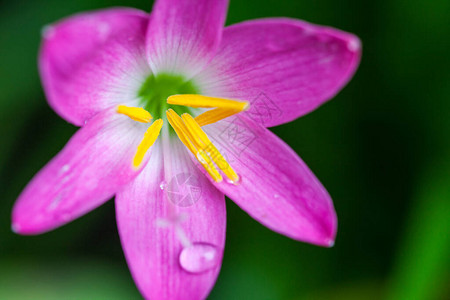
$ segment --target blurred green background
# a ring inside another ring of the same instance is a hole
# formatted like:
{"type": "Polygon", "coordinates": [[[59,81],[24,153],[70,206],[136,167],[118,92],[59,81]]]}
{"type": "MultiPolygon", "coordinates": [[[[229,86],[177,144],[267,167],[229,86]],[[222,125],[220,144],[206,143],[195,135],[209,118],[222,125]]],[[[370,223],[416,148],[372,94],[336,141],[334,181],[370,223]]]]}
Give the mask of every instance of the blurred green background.
{"type": "MultiPolygon", "coordinates": [[[[275,0],[231,0],[227,24],[249,19],[273,16],[288,16],[335,27],[357,34],[363,41],[363,56],[361,65],[353,80],[336,98],[309,115],[273,130],[295,149],[321,180],[332,196],[339,216],[339,229],[335,248],[325,249],[294,241],[270,231],[251,219],[231,202],[227,201],[228,215],[227,244],[221,273],[209,299],[446,299],[450,293],[449,269],[450,235],[449,224],[450,202],[450,0],[390,0],[370,1],[348,0],[285,1],[275,0]]],[[[146,0],[41,0],[37,1],[0,1],[0,200],[0,299],[140,299],[124,260],[115,224],[114,206],[112,201],[84,217],[55,231],[37,237],[21,237],[10,232],[10,212],[15,199],[32,176],[59,151],[76,129],[58,117],[47,105],[39,80],[36,63],[41,27],[76,12],[118,5],[135,7],[150,11],[151,3],[146,0]]]]}

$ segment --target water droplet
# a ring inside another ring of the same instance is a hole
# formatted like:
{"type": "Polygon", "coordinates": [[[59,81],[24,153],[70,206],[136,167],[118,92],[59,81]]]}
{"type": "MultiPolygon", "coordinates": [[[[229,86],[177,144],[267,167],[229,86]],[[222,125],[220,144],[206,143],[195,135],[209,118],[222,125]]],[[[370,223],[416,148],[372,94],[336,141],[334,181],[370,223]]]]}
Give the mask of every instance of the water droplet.
{"type": "Polygon", "coordinates": [[[55,29],[52,25],[47,25],[43,27],[41,31],[41,34],[43,38],[48,39],[52,38],[54,35],[56,30],[55,29]]]}
{"type": "Polygon", "coordinates": [[[159,186],[160,186],[160,189],[163,190],[166,188],[167,188],[167,183],[164,181],[162,181],[159,186]]]}
{"type": "Polygon", "coordinates": [[[361,47],[361,43],[359,39],[355,38],[353,38],[347,43],[347,47],[350,51],[354,52],[358,51],[361,47]]]}
{"type": "Polygon", "coordinates": [[[13,223],[11,226],[11,230],[15,233],[19,233],[20,231],[20,225],[16,223],[13,223]]]}
{"type": "Polygon", "coordinates": [[[205,152],[203,150],[199,150],[197,153],[197,156],[196,154],[198,161],[199,161],[203,164],[206,164],[207,162],[204,158],[204,156],[206,156],[205,152]]]}
{"type": "Polygon", "coordinates": [[[220,254],[216,246],[210,244],[204,243],[193,243],[191,246],[183,248],[180,254],[179,259],[180,264],[183,269],[188,272],[193,273],[201,273],[209,270],[217,266],[220,262],[220,254]]]}
{"type": "Polygon", "coordinates": [[[327,240],[326,244],[327,244],[329,248],[330,246],[330,248],[334,246],[335,245],[335,241],[331,239],[329,239],[330,240],[327,240]]]}
{"type": "Polygon", "coordinates": [[[62,166],[59,173],[62,174],[68,172],[70,169],[70,165],[66,164],[62,166]]]}
{"type": "Polygon", "coordinates": [[[276,199],[280,198],[280,195],[279,194],[275,194],[272,196],[276,199]]]}
{"type": "Polygon", "coordinates": [[[230,184],[237,185],[239,185],[242,181],[241,177],[239,175],[236,181],[235,179],[234,181],[228,178],[226,178],[226,182],[230,184]]]}

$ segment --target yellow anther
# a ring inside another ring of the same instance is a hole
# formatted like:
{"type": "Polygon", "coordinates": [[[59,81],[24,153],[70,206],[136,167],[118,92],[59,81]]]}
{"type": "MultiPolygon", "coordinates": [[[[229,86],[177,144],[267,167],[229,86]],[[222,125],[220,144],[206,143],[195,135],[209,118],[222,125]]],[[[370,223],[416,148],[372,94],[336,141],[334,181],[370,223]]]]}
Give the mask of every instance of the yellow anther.
{"type": "Polygon", "coordinates": [[[123,114],[136,121],[144,123],[148,123],[151,121],[152,117],[150,113],[144,109],[139,107],[130,107],[123,105],[119,105],[117,108],[117,113],[123,114]]]}
{"type": "Polygon", "coordinates": [[[181,105],[190,107],[201,108],[221,108],[234,110],[239,112],[248,109],[249,103],[244,101],[244,102],[234,100],[218,98],[192,94],[184,94],[180,95],[176,95],[170,96],[167,100],[167,104],[181,105]]]}
{"type": "Polygon", "coordinates": [[[221,120],[240,112],[240,111],[222,108],[217,108],[215,109],[209,110],[195,117],[195,121],[197,122],[199,126],[203,126],[214,123],[221,120]]]}
{"type": "Polygon", "coordinates": [[[197,159],[202,165],[211,177],[217,182],[220,182],[224,179],[214,166],[211,160],[201,148],[195,138],[193,137],[180,117],[176,112],[171,109],[166,111],[167,118],[177,135],[182,142],[191,152],[197,159]]]}
{"type": "Polygon", "coordinates": [[[182,115],[182,119],[185,123],[189,131],[198,144],[202,147],[201,149],[206,152],[220,170],[233,182],[239,181],[239,177],[223,156],[210,140],[206,134],[201,128],[194,118],[186,113],[182,115]]]}
{"type": "Polygon", "coordinates": [[[184,145],[185,145],[195,156],[197,151],[195,146],[189,139],[184,128],[185,127],[181,119],[177,113],[171,109],[170,109],[166,111],[166,114],[169,122],[173,128],[184,145]]]}
{"type": "Polygon", "coordinates": [[[137,148],[137,151],[134,157],[133,162],[133,166],[137,168],[138,167],[139,167],[143,160],[145,155],[149,148],[153,145],[160,133],[163,124],[163,120],[162,119],[158,119],[152,123],[145,133],[143,138],[141,142],[137,148]]]}

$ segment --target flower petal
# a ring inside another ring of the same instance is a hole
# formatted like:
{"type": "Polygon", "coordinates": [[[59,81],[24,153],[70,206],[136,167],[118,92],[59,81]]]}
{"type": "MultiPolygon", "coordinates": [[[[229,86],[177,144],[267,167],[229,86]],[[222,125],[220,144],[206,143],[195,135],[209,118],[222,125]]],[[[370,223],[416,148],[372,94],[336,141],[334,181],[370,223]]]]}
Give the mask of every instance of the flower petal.
{"type": "Polygon", "coordinates": [[[152,13],[147,34],[147,56],[152,69],[154,73],[175,73],[185,75],[189,78],[202,69],[213,56],[219,45],[227,10],[228,0],[158,0],[155,4],[152,13]]]}
{"type": "Polygon", "coordinates": [[[224,195],[211,185],[192,163],[187,155],[186,151],[178,140],[171,140],[172,144],[163,153],[160,140],[156,144],[149,162],[140,175],[116,196],[116,210],[119,232],[127,261],[134,279],[145,299],[205,299],[214,284],[220,269],[225,241],[226,216],[224,195]]]}
{"type": "Polygon", "coordinates": [[[138,145],[145,132],[146,127],[141,123],[135,122],[125,116],[117,114],[111,109],[98,114],[74,135],[62,151],[45,166],[31,181],[19,197],[14,207],[12,216],[13,230],[21,234],[38,234],[58,227],[86,213],[102,204],[113,196],[116,191],[136,176],[140,172],[132,167],[132,160],[138,145]]]}
{"type": "Polygon", "coordinates": [[[225,28],[221,45],[216,55],[209,65],[193,79],[202,87],[203,94],[219,97],[246,100],[251,102],[250,110],[246,112],[247,116],[267,127],[278,125],[295,119],[310,112],[335,95],[352,77],[359,63],[361,50],[359,39],[355,36],[335,29],[318,26],[297,20],[283,19],[268,19],[244,22],[225,28]]]}
{"type": "Polygon", "coordinates": [[[135,101],[139,90],[145,79],[151,72],[145,58],[144,42],[146,29],[148,22],[148,15],[142,11],[124,8],[116,8],[88,13],[78,14],[46,27],[43,32],[43,40],[39,60],[40,72],[45,92],[51,107],[66,120],[76,125],[81,125],[96,113],[114,104],[135,101]]]}
{"type": "Polygon", "coordinates": [[[214,183],[216,187],[259,222],[275,231],[295,239],[323,246],[332,246],[335,237],[337,226],[337,219],[331,198],[325,189],[314,175],[293,150],[269,130],[249,119],[242,116],[231,118],[203,127],[218,149],[225,156],[230,166],[240,175],[240,181],[236,184],[226,182],[214,183]]]}

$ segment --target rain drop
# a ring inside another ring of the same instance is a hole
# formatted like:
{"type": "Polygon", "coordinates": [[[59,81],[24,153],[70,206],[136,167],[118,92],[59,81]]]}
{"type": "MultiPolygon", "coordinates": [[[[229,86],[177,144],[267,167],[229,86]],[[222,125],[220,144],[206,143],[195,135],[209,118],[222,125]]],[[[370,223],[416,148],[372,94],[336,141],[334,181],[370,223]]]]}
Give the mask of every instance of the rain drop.
{"type": "Polygon", "coordinates": [[[240,184],[242,180],[240,176],[238,176],[237,180],[234,180],[234,181],[228,178],[226,180],[227,183],[235,185],[239,185],[240,184]]]}
{"type": "Polygon", "coordinates": [[[220,263],[220,254],[216,246],[210,244],[204,243],[193,243],[191,246],[183,248],[180,254],[179,259],[180,264],[183,269],[188,272],[193,273],[201,273],[210,270],[215,267],[220,263]]]}
{"type": "Polygon", "coordinates": [[[60,170],[60,174],[68,172],[70,169],[70,165],[66,164],[62,166],[60,170]]]}
{"type": "Polygon", "coordinates": [[[43,38],[48,39],[52,38],[55,34],[55,28],[51,25],[47,25],[43,27],[41,31],[41,34],[43,38]]]}
{"type": "Polygon", "coordinates": [[[361,43],[358,38],[353,38],[355,39],[351,39],[347,44],[347,48],[351,51],[354,52],[359,51],[359,50],[361,47],[361,43]]]}
{"type": "Polygon", "coordinates": [[[11,230],[15,233],[19,233],[20,231],[20,225],[15,223],[14,222],[11,226],[11,230]]]}
{"type": "Polygon", "coordinates": [[[207,162],[204,157],[205,156],[206,156],[205,152],[203,150],[199,150],[197,153],[197,155],[196,155],[199,162],[203,163],[201,164],[206,164],[207,162]]]}
{"type": "Polygon", "coordinates": [[[161,190],[163,190],[167,188],[167,183],[164,181],[162,181],[159,186],[161,190]]]}

